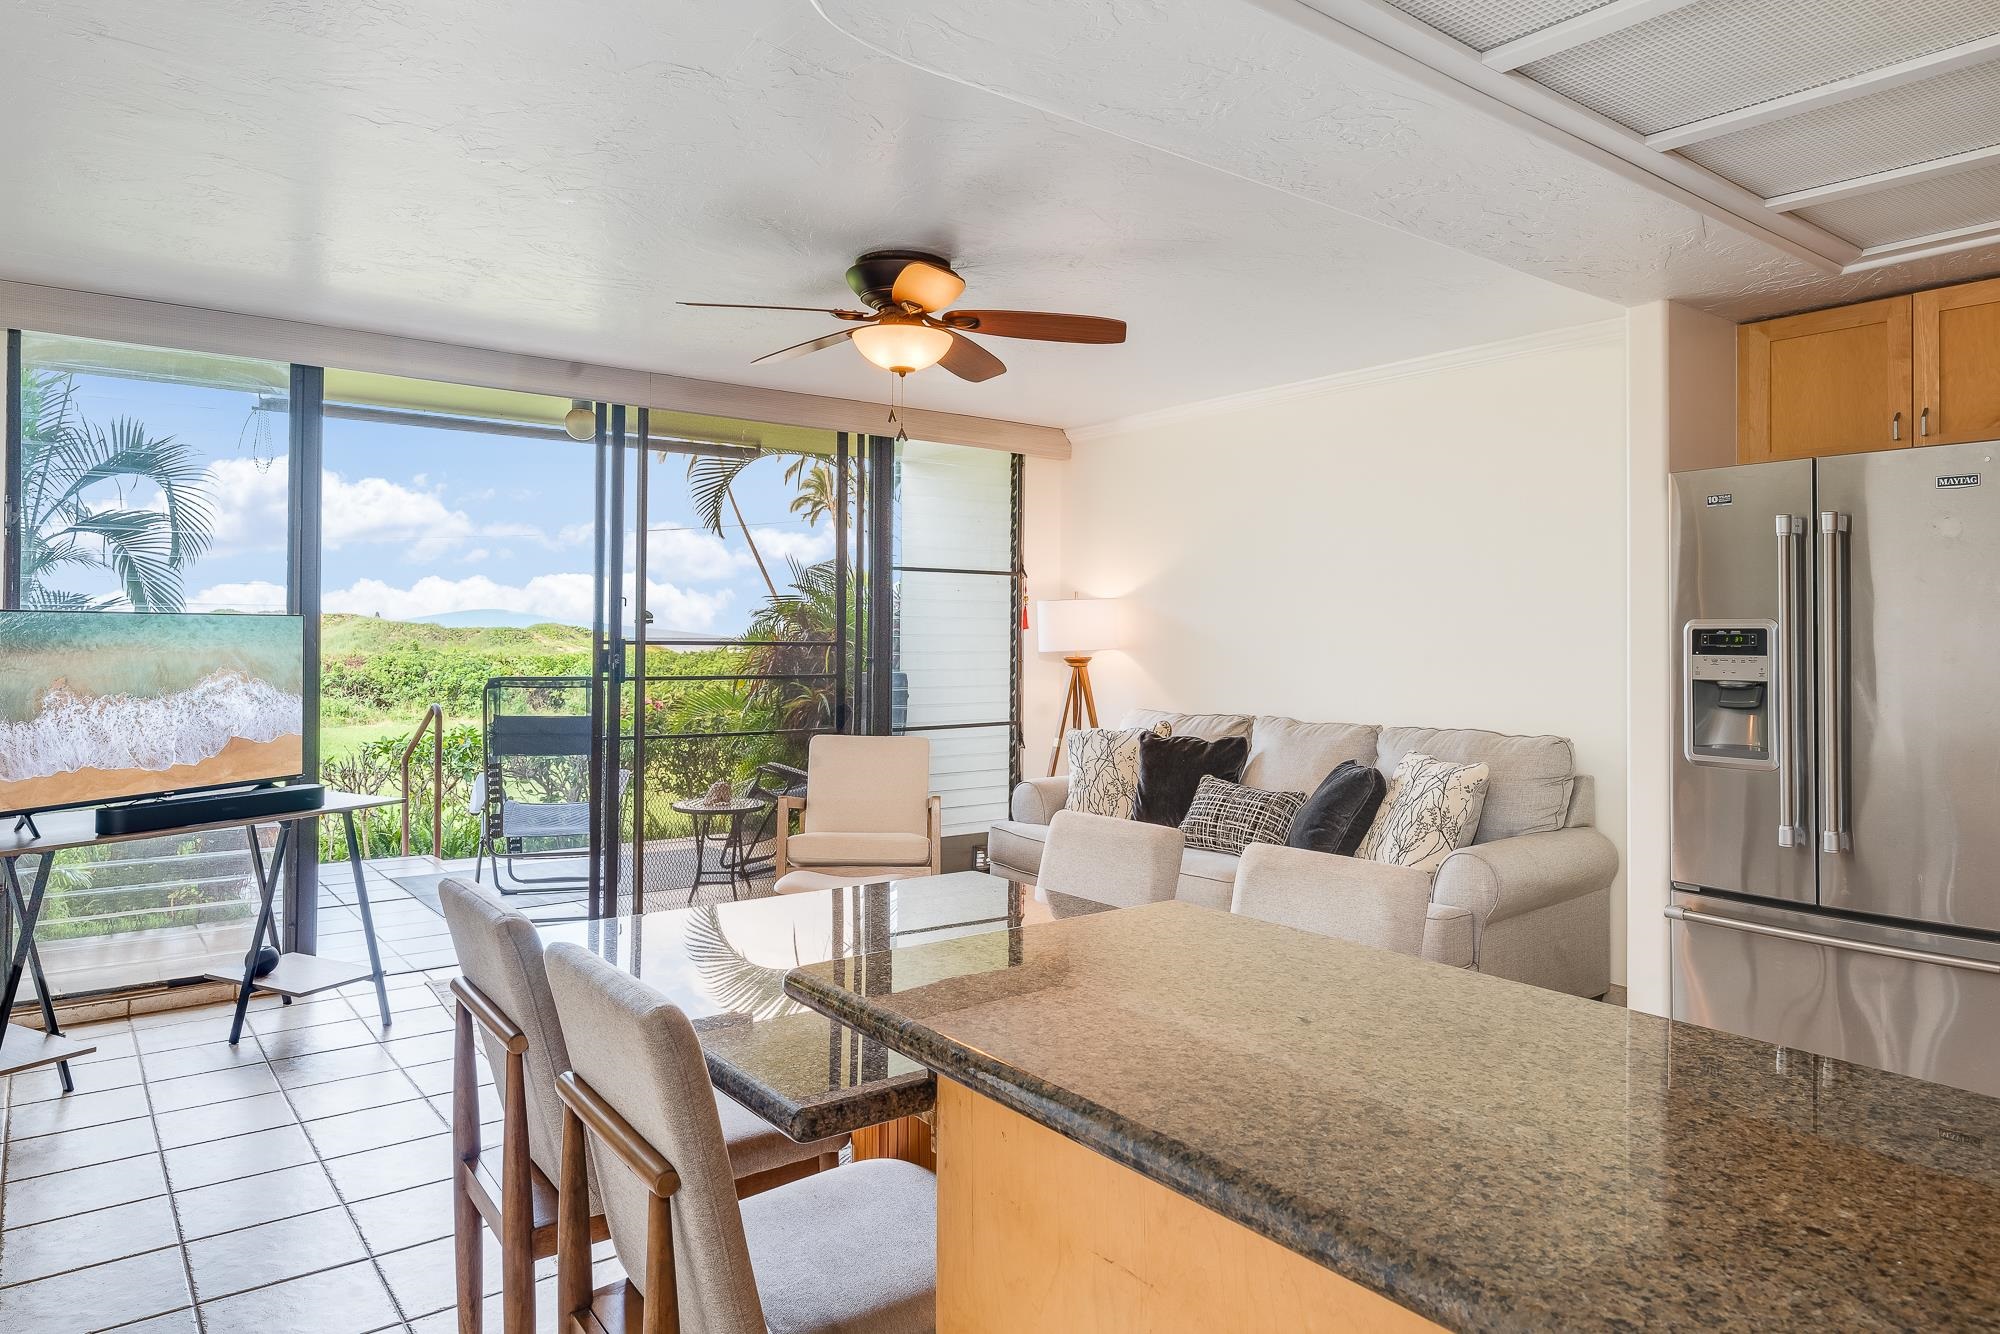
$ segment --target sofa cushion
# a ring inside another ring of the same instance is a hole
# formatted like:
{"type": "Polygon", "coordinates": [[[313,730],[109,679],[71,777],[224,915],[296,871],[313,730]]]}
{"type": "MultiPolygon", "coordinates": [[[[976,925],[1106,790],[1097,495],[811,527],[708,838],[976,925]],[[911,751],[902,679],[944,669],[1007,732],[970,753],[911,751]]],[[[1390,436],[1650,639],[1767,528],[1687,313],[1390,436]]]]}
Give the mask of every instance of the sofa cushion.
{"type": "Polygon", "coordinates": [[[989,830],[987,847],[990,860],[996,874],[1016,873],[1031,879],[1037,877],[1045,850],[1049,825],[1041,823],[1008,820],[995,822],[989,830]]]}
{"type": "Polygon", "coordinates": [[[1488,731],[1389,727],[1380,732],[1377,767],[1392,775],[1404,756],[1413,751],[1456,763],[1485,763],[1489,774],[1485,801],[1474,843],[1484,843],[1531,833],[1547,832],[1565,827],[1575,775],[1574,751],[1569,739],[1555,736],[1512,736],[1488,731]]]}
{"type": "Polygon", "coordinates": [[[1484,764],[1456,764],[1411,751],[1400,760],[1380,810],[1356,854],[1359,858],[1429,871],[1440,865],[1452,852],[1471,843],[1480,819],[1489,774],[1484,764]]]}
{"type": "Polygon", "coordinates": [[[1183,713],[1146,709],[1128,710],[1118,725],[1126,729],[1153,729],[1164,722],[1169,728],[1168,734],[1179,736],[1194,736],[1212,740],[1233,736],[1247,736],[1251,734],[1252,720],[1248,715],[1183,713]]]}
{"type": "Polygon", "coordinates": [[[1284,844],[1292,822],[1306,798],[1304,793],[1267,791],[1208,776],[1201,778],[1193,802],[1181,827],[1189,847],[1233,854],[1253,843],[1284,844]]]}
{"type": "Polygon", "coordinates": [[[1366,764],[1375,764],[1379,729],[1372,725],[1331,722],[1303,722],[1292,718],[1264,715],[1256,718],[1251,731],[1250,755],[1241,780],[1250,786],[1310,793],[1341,763],[1351,759],[1366,764]]]}
{"type": "Polygon", "coordinates": [[[1118,729],[1079,729],[1069,732],[1065,739],[1069,779],[1067,809],[1081,813],[1128,820],[1136,816],[1138,793],[1139,737],[1149,730],[1165,736],[1167,724],[1161,723],[1148,728],[1118,729]]]}
{"type": "Polygon", "coordinates": [[[1209,740],[1193,736],[1160,736],[1144,732],[1140,733],[1137,816],[1141,822],[1178,827],[1185,818],[1202,777],[1211,776],[1233,782],[1241,778],[1248,751],[1248,738],[1237,736],[1209,740]]]}
{"type": "Polygon", "coordinates": [[[1386,793],[1387,779],[1369,763],[1348,759],[1335,768],[1308,798],[1295,817],[1286,841],[1293,848],[1352,857],[1370,828],[1386,793]]]}
{"type": "Polygon", "coordinates": [[[1232,900],[1234,883],[1240,860],[1237,855],[1190,848],[1182,853],[1181,873],[1175,891],[1178,900],[1221,911],[1227,911],[1232,900]]]}

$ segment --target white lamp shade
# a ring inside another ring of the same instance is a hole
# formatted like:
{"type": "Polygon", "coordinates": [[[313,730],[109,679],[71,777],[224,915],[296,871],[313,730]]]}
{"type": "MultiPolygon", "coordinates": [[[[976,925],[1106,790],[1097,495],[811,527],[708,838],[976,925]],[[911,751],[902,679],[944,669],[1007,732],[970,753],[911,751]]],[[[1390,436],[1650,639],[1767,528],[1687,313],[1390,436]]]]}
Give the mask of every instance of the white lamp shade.
{"type": "Polygon", "coordinates": [[[1040,600],[1035,606],[1039,652],[1080,656],[1116,647],[1119,640],[1121,604],[1113,599],[1040,600]]]}

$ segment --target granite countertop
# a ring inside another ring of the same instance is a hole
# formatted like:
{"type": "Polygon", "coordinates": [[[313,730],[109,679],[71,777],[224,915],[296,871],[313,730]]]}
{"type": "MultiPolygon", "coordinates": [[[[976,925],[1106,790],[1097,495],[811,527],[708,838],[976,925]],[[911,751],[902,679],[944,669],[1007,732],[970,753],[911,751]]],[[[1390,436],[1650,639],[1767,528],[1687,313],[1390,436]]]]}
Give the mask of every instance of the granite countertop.
{"type": "Polygon", "coordinates": [[[788,993],[895,1050],[1449,1327],[1468,1329],[2000,1328],[2000,1100],[1175,902],[1016,929],[1009,951],[968,939],[913,944],[866,968],[803,966],[787,974],[788,993]]]}
{"type": "Polygon", "coordinates": [[[893,945],[950,940],[965,940],[968,959],[995,950],[1004,961],[1012,939],[1008,928],[1106,910],[1103,905],[978,873],[962,873],[583,921],[537,924],[544,944],[563,939],[581,945],[659,989],[687,1014],[697,1032],[714,1085],[801,1143],[841,1134],[930,1109],[936,1096],[933,1075],[924,1065],[797,1003],[783,991],[786,970],[800,963],[836,960],[856,980],[886,965],[893,945]]]}

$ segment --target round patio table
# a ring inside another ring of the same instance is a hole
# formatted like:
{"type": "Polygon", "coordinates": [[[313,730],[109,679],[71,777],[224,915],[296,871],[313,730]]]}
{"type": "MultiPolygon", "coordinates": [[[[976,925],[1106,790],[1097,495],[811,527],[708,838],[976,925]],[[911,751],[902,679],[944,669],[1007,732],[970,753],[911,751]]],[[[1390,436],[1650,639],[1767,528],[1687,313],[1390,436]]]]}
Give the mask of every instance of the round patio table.
{"type": "Polygon", "coordinates": [[[671,802],[672,810],[691,817],[696,847],[696,866],[693,880],[689,888],[690,903],[701,886],[717,883],[728,885],[735,900],[738,880],[746,890],[752,887],[747,865],[749,858],[743,839],[745,818],[764,810],[766,802],[739,798],[726,803],[713,803],[698,799],[671,802]],[[716,869],[710,870],[706,854],[712,838],[712,821],[725,817],[728,821],[716,869]]]}

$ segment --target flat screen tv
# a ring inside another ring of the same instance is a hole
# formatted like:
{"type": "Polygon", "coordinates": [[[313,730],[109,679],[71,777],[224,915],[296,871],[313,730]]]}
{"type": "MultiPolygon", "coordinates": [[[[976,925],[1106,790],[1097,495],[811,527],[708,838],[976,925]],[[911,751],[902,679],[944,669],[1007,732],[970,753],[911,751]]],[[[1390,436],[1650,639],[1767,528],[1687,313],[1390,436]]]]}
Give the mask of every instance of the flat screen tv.
{"type": "Polygon", "coordinates": [[[267,615],[28,611],[0,611],[0,813],[14,814],[298,778],[303,770],[303,637],[300,617],[267,615]]]}

